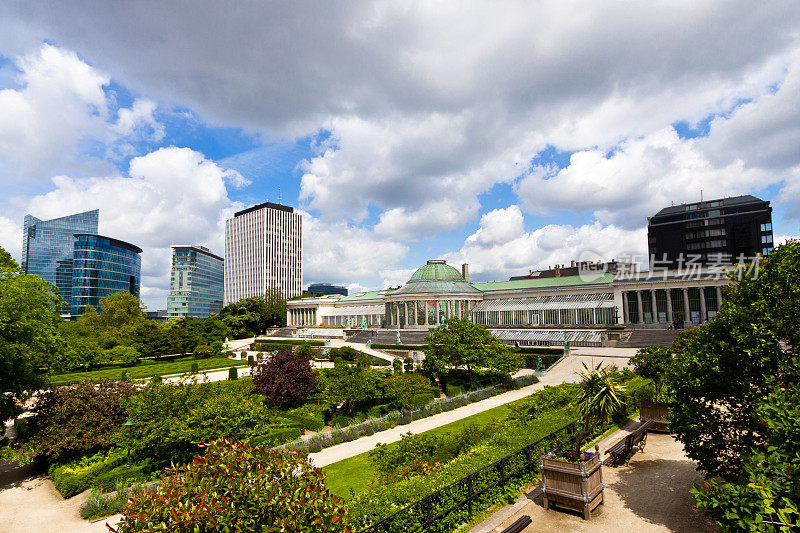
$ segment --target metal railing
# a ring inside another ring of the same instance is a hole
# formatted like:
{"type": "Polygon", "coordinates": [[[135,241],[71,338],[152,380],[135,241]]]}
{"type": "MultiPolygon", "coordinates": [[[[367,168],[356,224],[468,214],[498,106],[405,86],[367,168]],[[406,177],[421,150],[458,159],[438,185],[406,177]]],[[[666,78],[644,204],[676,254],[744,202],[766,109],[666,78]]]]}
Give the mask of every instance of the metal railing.
{"type": "Polygon", "coordinates": [[[360,533],[394,533],[418,531],[451,531],[494,503],[493,498],[504,490],[506,483],[511,480],[524,478],[536,472],[539,468],[539,458],[542,453],[561,448],[566,448],[573,439],[576,431],[576,424],[573,422],[481,469],[476,471],[384,518],[363,529],[360,533]],[[444,521],[449,517],[454,519],[449,527],[444,521]]]}

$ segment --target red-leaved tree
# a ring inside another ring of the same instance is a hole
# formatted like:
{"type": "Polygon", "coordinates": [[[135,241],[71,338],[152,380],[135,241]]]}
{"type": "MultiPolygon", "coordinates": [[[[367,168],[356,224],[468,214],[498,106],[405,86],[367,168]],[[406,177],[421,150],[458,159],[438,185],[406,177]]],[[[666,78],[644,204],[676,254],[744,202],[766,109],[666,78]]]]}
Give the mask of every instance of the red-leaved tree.
{"type": "Polygon", "coordinates": [[[300,403],[312,393],[317,384],[316,374],[312,368],[310,359],[306,356],[294,354],[290,351],[278,351],[264,363],[256,367],[253,376],[253,381],[256,392],[264,396],[269,404],[280,407],[300,403]]]}

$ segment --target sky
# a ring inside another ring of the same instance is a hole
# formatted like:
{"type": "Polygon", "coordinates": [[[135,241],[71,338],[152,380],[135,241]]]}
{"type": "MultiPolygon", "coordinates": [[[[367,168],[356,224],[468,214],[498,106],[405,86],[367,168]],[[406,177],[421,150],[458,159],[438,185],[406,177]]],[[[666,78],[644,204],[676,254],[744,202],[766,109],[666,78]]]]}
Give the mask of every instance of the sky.
{"type": "Polygon", "coordinates": [[[0,246],[20,258],[24,214],[46,219],[99,208],[100,233],[142,246],[142,299],[149,310],[166,308],[172,244],[199,244],[224,253],[224,221],[237,210],[263,201],[282,202],[303,212],[303,285],[324,281],[362,290],[401,285],[428,259],[445,259],[456,267],[467,261],[472,281],[496,281],[574,259],[637,258],[647,264],[646,217],[669,205],[750,193],[772,202],[776,242],[800,235],[800,5],[795,1],[574,2],[570,1],[284,2],[153,1],[119,2],[11,2],[0,6],[0,246]]]}

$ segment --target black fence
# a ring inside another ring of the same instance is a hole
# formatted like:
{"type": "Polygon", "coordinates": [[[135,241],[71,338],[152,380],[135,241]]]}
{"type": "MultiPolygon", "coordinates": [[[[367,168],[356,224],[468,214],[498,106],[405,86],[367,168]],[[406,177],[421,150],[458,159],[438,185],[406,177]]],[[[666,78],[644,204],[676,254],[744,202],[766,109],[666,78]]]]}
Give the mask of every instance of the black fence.
{"type": "Polygon", "coordinates": [[[576,426],[574,422],[563,427],[511,454],[443,488],[375,523],[364,529],[359,533],[393,533],[423,531],[438,532],[452,531],[478,513],[495,503],[498,494],[503,493],[508,482],[532,479],[540,467],[540,455],[545,452],[560,448],[565,448],[574,440],[576,426]]]}

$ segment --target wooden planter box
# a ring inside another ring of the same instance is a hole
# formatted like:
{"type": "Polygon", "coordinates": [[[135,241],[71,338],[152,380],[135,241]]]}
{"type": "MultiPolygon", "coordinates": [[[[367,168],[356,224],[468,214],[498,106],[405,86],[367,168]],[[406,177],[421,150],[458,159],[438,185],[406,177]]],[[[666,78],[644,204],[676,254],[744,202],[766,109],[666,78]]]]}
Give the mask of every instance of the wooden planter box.
{"type": "Polygon", "coordinates": [[[593,458],[578,463],[574,463],[541,456],[541,469],[543,485],[543,497],[544,509],[548,509],[552,505],[574,510],[583,513],[584,519],[589,520],[593,510],[603,502],[602,463],[598,449],[593,458]]]}
{"type": "Polygon", "coordinates": [[[669,412],[669,405],[666,403],[659,403],[641,400],[639,408],[640,418],[641,421],[648,419],[655,421],[651,429],[657,431],[669,432],[669,423],[667,419],[669,412]]]}

